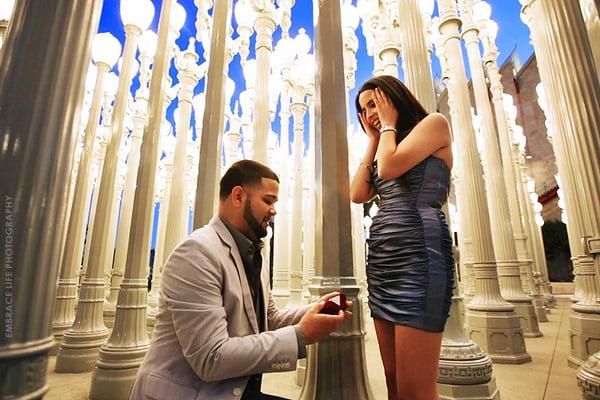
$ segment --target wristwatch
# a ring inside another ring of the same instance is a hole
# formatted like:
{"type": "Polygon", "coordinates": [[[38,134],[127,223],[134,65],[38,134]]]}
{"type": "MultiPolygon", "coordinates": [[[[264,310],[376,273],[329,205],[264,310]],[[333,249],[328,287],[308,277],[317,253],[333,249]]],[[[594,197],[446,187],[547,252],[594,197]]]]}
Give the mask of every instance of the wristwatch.
{"type": "Polygon", "coordinates": [[[390,131],[397,132],[396,128],[390,125],[386,124],[384,124],[379,131],[380,134],[385,133],[383,132],[390,131]]]}

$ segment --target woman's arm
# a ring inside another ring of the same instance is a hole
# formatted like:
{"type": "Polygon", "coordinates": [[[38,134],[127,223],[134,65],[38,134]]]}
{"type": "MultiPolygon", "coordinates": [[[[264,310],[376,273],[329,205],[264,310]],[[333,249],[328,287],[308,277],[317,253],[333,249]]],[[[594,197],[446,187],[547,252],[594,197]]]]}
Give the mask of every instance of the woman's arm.
{"type": "Polygon", "coordinates": [[[366,152],[353,177],[350,187],[350,198],[353,203],[365,203],[374,197],[376,192],[371,181],[370,171],[376,154],[379,140],[379,135],[377,131],[369,125],[366,122],[361,114],[359,114],[359,118],[367,131],[369,141],[366,152]]]}
{"type": "Polygon", "coordinates": [[[394,131],[383,132],[379,141],[378,172],[380,178],[386,180],[394,179],[402,175],[429,156],[433,154],[440,149],[451,145],[451,138],[448,121],[442,114],[436,113],[431,113],[415,126],[406,138],[396,145],[395,135],[394,131]]]}

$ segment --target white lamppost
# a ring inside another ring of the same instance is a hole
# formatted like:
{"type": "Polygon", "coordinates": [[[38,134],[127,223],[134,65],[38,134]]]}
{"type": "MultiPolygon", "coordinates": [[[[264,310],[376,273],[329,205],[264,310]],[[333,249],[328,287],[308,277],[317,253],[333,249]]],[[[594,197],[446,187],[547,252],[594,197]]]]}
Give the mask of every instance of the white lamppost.
{"type": "Polygon", "coordinates": [[[262,162],[267,162],[267,153],[269,126],[269,120],[268,111],[269,99],[268,83],[270,71],[270,54],[272,50],[272,36],[277,24],[276,18],[276,11],[272,0],[251,0],[251,5],[258,14],[255,22],[256,40],[255,51],[256,55],[255,96],[253,123],[254,132],[253,149],[254,150],[253,159],[262,162]]]}
{"type": "Polygon", "coordinates": [[[4,40],[8,26],[12,13],[14,6],[15,0],[4,0],[0,6],[0,50],[3,46],[4,40]]]}
{"type": "Polygon", "coordinates": [[[154,32],[147,30],[140,37],[139,43],[140,59],[141,63],[139,80],[141,85],[136,92],[133,115],[133,126],[130,138],[130,148],[127,160],[127,172],[119,222],[118,234],[111,284],[111,293],[104,310],[105,321],[108,325],[108,320],[114,320],[119,292],[124,273],[129,241],[129,234],[133,209],[133,202],[140,157],[140,150],[145,122],[147,118],[148,84],[151,72],[150,68],[156,49],[157,36],[154,32]]]}
{"type": "Polygon", "coordinates": [[[358,39],[355,33],[359,23],[359,13],[357,7],[353,6],[351,0],[345,0],[343,4],[342,13],[343,30],[344,52],[344,65],[346,85],[346,91],[349,92],[355,85],[355,73],[357,68],[356,55],[358,48],[358,39]]]}
{"type": "Polygon", "coordinates": [[[138,7],[139,3],[134,0],[121,0],[121,14],[125,31],[125,41],[122,67],[111,122],[111,136],[107,148],[102,172],[90,251],[90,261],[82,287],[80,296],[89,300],[78,307],[76,320],[71,334],[67,331],[63,344],[65,351],[59,351],[56,366],[58,372],[79,372],[91,370],[93,362],[98,356],[97,350],[109,334],[100,316],[104,299],[103,291],[99,287],[105,267],[112,264],[114,244],[114,233],[110,230],[114,216],[115,186],[118,158],[118,150],[120,146],[129,89],[131,82],[131,67],[137,45],[137,39],[150,23],[153,16],[153,5],[138,7]]]}
{"type": "MultiPolygon", "coordinates": [[[[142,327],[145,316],[146,285],[144,277],[147,267],[147,262],[141,262],[128,251],[139,247],[143,240],[135,236],[145,229],[131,213],[131,229],[121,234],[129,236],[129,242],[134,244],[128,250],[124,273],[124,278],[119,292],[114,325],[110,339],[100,348],[100,358],[94,370],[89,396],[94,399],[110,399],[126,397],[134,380],[139,365],[149,344],[145,331],[142,327]],[[143,293],[141,300],[138,293],[143,293]]],[[[126,33],[126,46],[122,75],[115,107],[119,104],[120,88],[128,94],[131,80],[128,62],[133,60],[135,46],[131,55],[127,50],[127,43],[132,32],[136,40],[141,33],[148,28],[154,16],[154,7],[151,1],[121,0],[121,13],[126,33]]],[[[146,184],[143,173],[138,173],[132,209],[143,210],[144,206],[140,204],[138,196],[146,184]]],[[[160,32],[166,32],[166,25],[169,21],[170,9],[164,9],[172,4],[167,0],[163,5],[159,27],[160,32]]],[[[155,61],[155,70],[162,71],[162,53],[155,61]]],[[[159,72],[153,77],[157,79],[163,77],[159,72]]],[[[158,50],[158,54],[165,49],[161,45],[158,50]]],[[[122,131],[122,126],[117,125],[118,129],[122,131]]],[[[156,90],[153,96],[161,92],[156,90]]],[[[153,90],[157,86],[153,83],[153,90]]]]}
{"type": "MultiPolygon", "coordinates": [[[[306,100],[306,76],[299,75],[291,90],[292,96],[291,110],[293,117],[293,131],[294,135],[293,148],[294,169],[293,178],[292,214],[290,228],[290,259],[291,263],[290,284],[290,305],[300,305],[302,302],[302,280],[303,276],[302,269],[303,265],[302,256],[302,243],[305,243],[303,224],[302,217],[303,212],[302,191],[302,187],[304,148],[304,117],[308,107],[306,100]]],[[[306,72],[310,77],[311,66],[314,66],[314,62],[310,64],[303,62],[306,58],[301,58],[296,62],[300,72],[306,72]]]]}
{"type": "Polygon", "coordinates": [[[425,35],[424,19],[423,14],[431,11],[433,7],[433,0],[426,1],[422,0],[397,0],[396,10],[399,12],[399,21],[400,41],[402,48],[404,79],[407,85],[428,112],[432,112],[436,111],[436,105],[434,87],[431,72],[431,66],[427,42],[425,35]]]}
{"type": "MultiPolygon", "coordinates": [[[[491,6],[484,1],[479,1],[474,4],[474,15],[479,28],[484,50],[484,60],[491,85],[492,100],[496,117],[496,123],[503,165],[514,165],[511,142],[511,136],[508,119],[514,120],[516,116],[516,108],[512,103],[512,98],[507,98],[504,94],[500,75],[496,61],[498,54],[495,43],[498,27],[494,21],[490,20],[491,6]]],[[[512,167],[503,169],[508,198],[511,220],[524,288],[528,291],[528,287],[533,285],[532,276],[532,269],[536,268],[541,271],[541,259],[533,265],[534,255],[529,252],[529,242],[535,243],[535,239],[526,234],[528,230],[523,223],[523,215],[519,208],[518,187],[521,183],[516,170],[512,167]]],[[[540,321],[546,320],[543,304],[539,304],[539,296],[534,294],[534,303],[540,321]]],[[[552,301],[553,296],[545,289],[544,295],[548,301],[552,301]]]]}
{"type": "Polygon", "coordinates": [[[213,5],[213,0],[194,0],[197,10],[196,22],[195,24],[197,33],[196,35],[196,39],[201,42],[205,48],[209,48],[210,38],[211,24],[211,20],[209,12],[213,5]]]}
{"type": "Polygon", "coordinates": [[[169,202],[170,200],[171,182],[173,175],[173,156],[176,144],[176,140],[172,132],[173,128],[170,122],[166,118],[166,110],[176,95],[176,92],[172,86],[165,94],[162,119],[160,134],[160,148],[158,152],[159,165],[162,173],[161,179],[162,190],[158,212],[159,214],[155,246],[155,253],[151,286],[151,290],[148,296],[147,306],[147,319],[146,323],[149,334],[154,328],[155,317],[158,310],[159,290],[163,266],[169,254],[165,252],[166,227],[170,206],[169,202]],[[160,158],[164,152],[164,158],[160,158]]]}
{"type": "Polygon", "coordinates": [[[237,24],[236,30],[239,36],[239,40],[240,48],[239,46],[240,61],[242,66],[245,66],[249,53],[250,38],[254,31],[254,25],[257,15],[256,11],[250,6],[249,0],[239,0],[234,7],[234,14],[237,24]]]}
{"type": "MultiPolygon", "coordinates": [[[[64,339],[58,352],[56,367],[56,372],[76,372],[89,371],[92,367],[91,362],[97,358],[98,350],[101,344],[108,336],[108,332],[102,320],[102,304],[104,300],[104,264],[97,263],[95,268],[88,268],[79,296],[87,301],[79,303],[75,320],[73,324],[64,334],[64,339]],[[93,313],[96,318],[89,314],[93,313]]],[[[110,55],[103,60],[109,59],[114,65],[121,49],[119,42],[111,35],[107,33],[98,37],[99,43],[96,51],[101,52],[103,47],[110,55]]],[[[107,206],[109,211],[113,204],[113,196],[111,191],[111,196],[107,198],[107,206]]],[[[74,231],[73,241],[82,235],[74,231]]],[[[100,199],[97,203],[97,210],[102,207],[100,199]]],[[[107,71],[109,67],[105,65],[99,69],[107,71]]],[[[92,236],[100,237],[103,235],[99,232],[92,236]]],[[[98,219],[96,219],[94,226],[99,226],[98,219]]],[[[74,260],[76,267],[79,260],[74,260]]],[[[90,119],[92,124],[98,122],[90,119]]],[[[94,239],[91,239],[92,243],[92,253],[94,239]]],[[[69,257],[73,260],[74,254],[69,257]]],[[[89,258],[93,261],[93,255],[89,258]]],[[[96,57],[101,57],[98,53],[96,57]]]]}
{"type": "Polygon", "coordinates": [[[456,119],[458,129],[454,130],[454,139],[462,150],[459,164],[461,181],[465,183],[461,188],[464,198],[469,200],[470,208],[460,207],[461,221],[468,226],[472,239],[472,254],[473,268],[477,288],[475,296],[466,306],[465,318],[467,323],[468,335],[478,331],[483,339],[479,344],[485,349],[493,360],[510,361],[516,363],[526,362],[532,360],[525,350],[525,344],[519,320],[514,311],[514,306],[503,299],[500,292],[490,222],[489,209],[486,199],[485,182],[481,160],[478,154],[474,130],[471,122],[469,94],[460,42],[459,29],[462,23],[461,19],[458,15],[456,2],[452,0],[438,0],[438,7],[441,21],[439,26],[450,78],[449,91],[452,91],[454,109],[453,114],[456,119]],[[495,335],[504,335],[511,339],[501,346],[489,339],[495,335]],[[499,322],[495,325],[489,323],[492,319],[499,322]]]}
{"type": "Polygon", "coordinates": [[[246,87],[246,90],[239,94],[239,99],[242,111],[242,125],[244,149],[244,155],[246,159],[254,159],[254,148],[253,144],[255,135],[252,120],[254,112],[255,97],[256,69],[256,60],[251,59],[247,61],[243,70],[243,74],[246,87]]]}
{"type": "MultiPolygon", "coordinates": [[[[476,21],[481,20],[488,20],[491,9],[484,10],[481,14],[473,13],[482,9],[473,8],[474,0],[460,0],[459,6],[464,24],[461,32],[466,45],[476,106],[479,118],[482,149],[481,153],[484,166],[485,182],[492,234],[493,245],[502,297],[515,306],[515,314],[520,318],[524,336],[529,337],[538,337],[542,336],[533,304],[532,298],[523,291],[520,268],[511,219],[510,207],[507,192],[514,193],[514,189],[508,191],[504,176],[503,160],[499,153],[500,145],[488,92],[479,44],[479,29],[476,21]]],[[[496,99],[498,106],[502,107],[501,96],[497,94],[496,99]]]]}
{"type": "Polygon", "coordinates": [[[52,326],[53,334],[58,346],[62,341],[62,337],[65,331],[70,328],[75,320],[75,303],[77,288],[76,274],[81,264],[87,213],[91,191],[90,185],[91,169],[94,153],[94,144],[99,118],[105,76],[117,61],[121,50],[118,40],[108,33],[96,34],[92,49],[92,57],[96,66],[95,86],[87,124],[85,131],[84,147],[77,175],[75,190],[68,227],[58,284],[52,326]]]}
{"type": "Polygon", "coordinates": [[[281,16],[282,39],[289,37],[289,30],[291,26],[291,10],[295,3],[295,0],[276,0],[280,8],[278,10],[281,16]]]}
{"type": "Polygon", "coordinates": [[[164,250],[165,255],[170,254],[173,249],[187,235],[187,208],[185,204],[185,171],[186,155],[192,108],[193,91],[204,72],[204,67],[197,65],[198,57],[194,50],[194,39],[190,39],[189,45],[186,51],[178,53],[175,59],[180,87],[178,96],[179,104],[176,126],[176,143],[174,151],[171,187],[169,194],[169,207],[167,220],[164,250]]]}
{"type": "Polygon", "coordinates": [[[279,117],[280,123],[279,150],[280,200],[277,204],[277,213],[274,230],[273,267],[273,296],[278,306],[284,306],[289,298],[290,238],[290,215],[289,211],[290,195],[289,143],[290,103],[291,69],[297,54],[296,45],[294,39],[289,37],[281,39],[277,42],[273,56],[279,63],[281,78],[275,78],[282,81],[279,94],[280,102],[280,108],[279,117]]]}
{"type": "Polygon", "coordinates": [[[383,10],[380,9],[380,15],[378,30],[375,36],[378,43],[378,50],[375,54],[376,61],[381,62],[381,73],[398,77],[398,58],[401,54],[401,32],[399,24],[399,11],[397,1],[388,1],[383,4],[383,10]]]}

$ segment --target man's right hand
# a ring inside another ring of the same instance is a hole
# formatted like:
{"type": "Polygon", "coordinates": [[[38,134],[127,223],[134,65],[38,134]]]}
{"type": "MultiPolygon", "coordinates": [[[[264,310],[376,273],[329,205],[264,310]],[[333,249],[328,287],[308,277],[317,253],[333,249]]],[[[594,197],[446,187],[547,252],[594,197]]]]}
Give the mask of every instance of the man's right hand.
{"type": "MultiPolygon", "coordinates": [[[[299,324],[303,332],[306,345],[312,344],[326,337],[345,321],[345,319],[351,317],[351,312],[339,310],[341,311],[336,315],[319,314],[319,312],[323,307],[327,300],[336,296],[339,292],[333,292],[324,296],[307,311],[300,321],[299,324]]],[[[347,301],[348,309],[352,306],[352,301],[347,301]]]]}

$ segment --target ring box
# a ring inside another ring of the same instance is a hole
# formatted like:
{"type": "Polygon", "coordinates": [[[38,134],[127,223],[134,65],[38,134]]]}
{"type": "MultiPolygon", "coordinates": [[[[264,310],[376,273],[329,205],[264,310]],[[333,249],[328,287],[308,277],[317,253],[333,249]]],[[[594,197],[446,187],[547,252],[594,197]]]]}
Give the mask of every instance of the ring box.
{"type": "Polygon", "coordinates": [[[319,313],[323,314],[336,315],[338,314],[340,310],[346,310],[347,308],[346,297],[342,292],[327,301],[319,313]]]}

